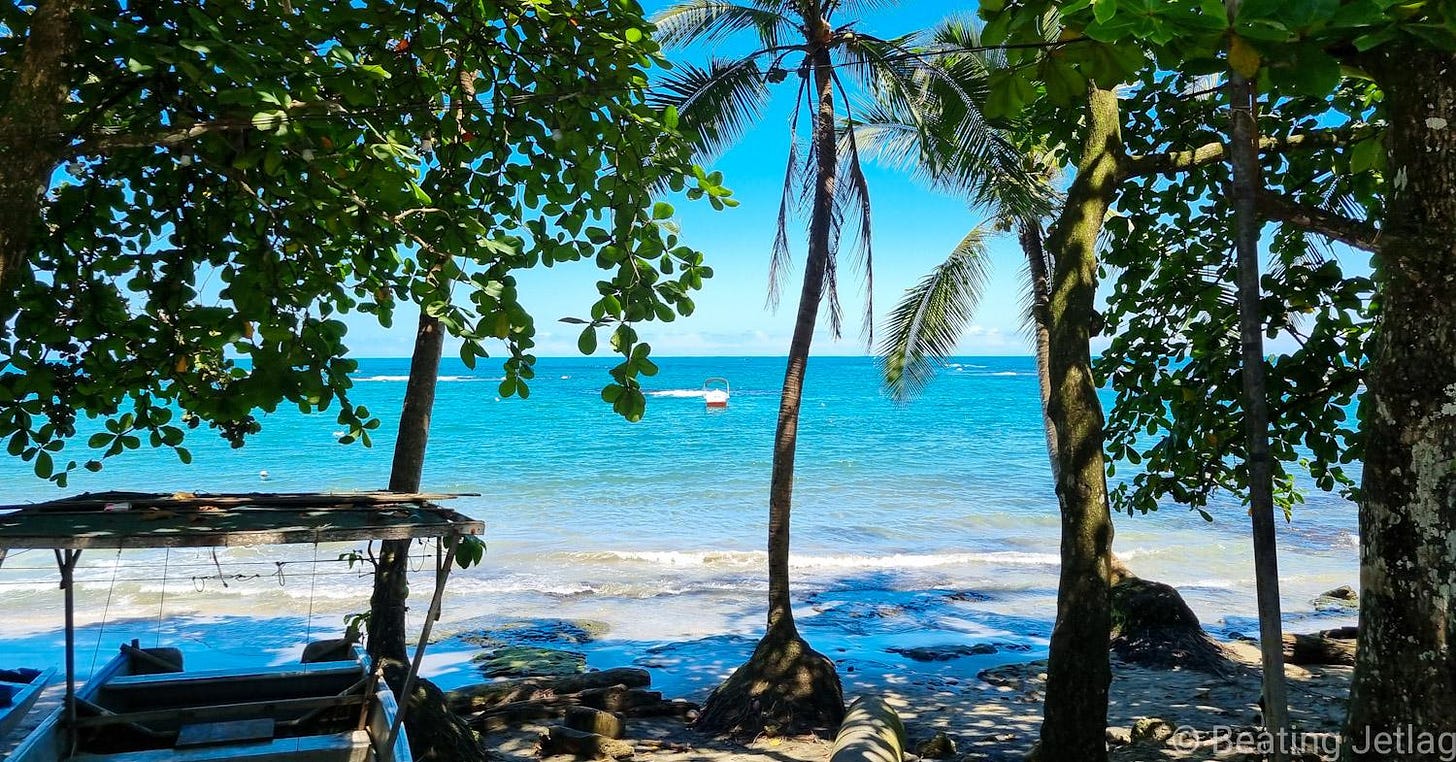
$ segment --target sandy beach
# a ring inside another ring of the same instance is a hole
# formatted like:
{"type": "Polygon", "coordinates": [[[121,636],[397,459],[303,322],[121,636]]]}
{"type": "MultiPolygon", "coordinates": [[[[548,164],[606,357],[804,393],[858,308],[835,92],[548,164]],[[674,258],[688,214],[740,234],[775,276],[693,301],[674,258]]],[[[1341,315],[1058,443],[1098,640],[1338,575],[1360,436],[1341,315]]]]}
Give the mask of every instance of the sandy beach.
{"type": "MultiPolygon", "coordinates": [[[[1261,758],[1254,748],[1237,746],[1238,733],[1252,733],[1259,706],[1258,648],[1243,642],[1225,647],[1241,670],[1230,678],[1187,670],[1158,670],[1114,662],[1108,734],[1113,759],[1140,762],[1159,759],[1216,760],[1253,760],[1261,758]]],[[[955,742],[954,760],[1021,760],[1032,745],[1039,729],[1045,661],[1037,660],[986,670],[976,677],[898,679],[895,674],[858,671],[843,675],[847,701],[859,695],[880,695],[895,707],[905,723],[911,748],[941,732],[955,742]]],[[[703,736],[676,718],[628,719],[626,736],[636,744],[636,757],[665,762],[820,762],[828,757],[830,740],[816,737],[741,739],[703,736]]],[[[1341,723],[1352,669],[1338,666],[1302,667],[1292,665],[1287,667],[1292,722],[1311,754],[1299,759],[1334,759],[1318,752],[1330,744],[1341,723]]],[[[486,735],[487,745],[500,761],[519,762],[538,759],[537,738],[547,725],[544,721],[486,735]]]]}

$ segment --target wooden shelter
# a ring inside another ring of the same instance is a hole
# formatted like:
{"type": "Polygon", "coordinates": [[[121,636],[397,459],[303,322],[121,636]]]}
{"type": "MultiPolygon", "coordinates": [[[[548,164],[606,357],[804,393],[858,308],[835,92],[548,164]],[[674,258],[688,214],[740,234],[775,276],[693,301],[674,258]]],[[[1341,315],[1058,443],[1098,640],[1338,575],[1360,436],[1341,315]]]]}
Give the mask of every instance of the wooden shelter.
{"type": "MultiPolygon", "coordinates": [[[[438,539],[435,591],[401,696],[407,697],[417,677],[431,626],[438,615],[445,585],[461,538],[484,533],[484,524],[434,502],[460,496],[444,494],[373,492],[325,493],[257,493],[235,494],[102,492],[34,504],[0,506],[0,564],[9,549],[53,549],[65,597],[66,713],[69,728],[76,725],[74,589],[72,576],[82,550],[244,546],[372,540],[438,539]]],[[[402,706],[389,736],[397,737],[406,707],[402,706]]]]}

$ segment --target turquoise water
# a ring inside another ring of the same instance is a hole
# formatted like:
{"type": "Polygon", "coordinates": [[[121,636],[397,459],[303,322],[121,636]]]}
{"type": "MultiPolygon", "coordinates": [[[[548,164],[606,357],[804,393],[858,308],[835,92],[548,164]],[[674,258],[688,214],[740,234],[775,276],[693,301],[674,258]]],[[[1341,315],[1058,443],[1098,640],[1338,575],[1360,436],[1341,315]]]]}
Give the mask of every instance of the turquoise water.
{"type": "MultiPolygon", "coordinates": [[[[496,374],[447,361],[439,391],[424,482],[427,490],[479,493],[454,506],[487,522],[489,551],[482,565],[455,575],[431,672],[446,685],[470,680],[469,646],[450,635],[514,620],[593,618],[611,626],[607,636],[584,647],[601,667],[635,661],[657,669],[669,690],[698,691],[747,648],[761,623],[768,480],[782,358],[667,358],[649,385],[648,414],[636,425],[621,420],[598,397],[609,359],[542,359],[529,400],[497,398],[496,374]],[[700,389],[708,376],[727,376],[734,390],[728,410],[706,411],[700,389]]],[[[895,404],[881,394],[872,359],[814,358],[806,385],[796,478],[792,566],[805,635],[828,654],[867,670],[973,674],[988,664],[1042,653],[1054,611],[1058,522],[1042,434],[1032,359],[958,358],[914,404],[895,404]],[[905,660],[887,647],[992,643],[999,653],[928,664],[905,660]]],[[[368,581],[335,560],[344,547],[229,549],[216,559],[201,551],[88,553],[81,568],[82,650],[130,637],[184,642],[203,664],[249,658],[288,659],[304,639],[337,629],[343,615],[367,607],[368,581]]],[[[131,453],[111,461],[100,475],[80,474],[66,492],[106,489],[218,491],[368,489],[384,486],[408,361],[364,360],[357,375],[355,398],[384,420],[374,449],[340,445],[333,416],[282,412],[264,418],[264,432],[239,451],[203,432],[191,443],[195,463],[184,467],[166,452],[131,453]]],[[[1116,547],[1136,573],[1178,585],[1207,626],[1219,634],[1253,631],[1252,565],[1245,512],[1229,501],[1211,524],[1174,505],[1154,515],[1118,518],[1116,547]]],[[[1322,590],[1358,581],[1355,507],[1339,498],[1314,494],[1280,536],[1285,615],[1294,629],[1343,624],[1349,614],[1314,611],[1311,599],[1322,590]]],[[[53,660],[58,649],[59,602],[50,558],[34,551],[11,556],[0,570],[0,638],[20,659],[53,660]]],[[[46,499],[60,494],[14,461],[0,461],[6,503],[46,499]]],[[[422,574],[414,587],[420,599],[429,584],[422,574]]]]}

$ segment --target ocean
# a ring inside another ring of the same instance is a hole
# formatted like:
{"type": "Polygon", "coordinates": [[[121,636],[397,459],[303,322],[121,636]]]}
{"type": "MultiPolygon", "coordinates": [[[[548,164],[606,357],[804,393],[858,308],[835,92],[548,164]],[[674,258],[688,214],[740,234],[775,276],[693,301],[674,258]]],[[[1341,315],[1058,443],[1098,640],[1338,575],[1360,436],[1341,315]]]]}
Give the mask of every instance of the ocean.
{"type": "MultiPolygon", "coordinates": [[[[430,491],[472,493],[450,505],[486,521],[488,551],[481,566],[455,572],[425,672],[446,687],[480,680],[470,661],[480,631],[506,642],[559,644],[586,652],[591,666],[645,665],[667,694],[699,697],[747,655],[763,625],[768,481],[783,358],[660,358],[661,374],[645,380],[649,398],[645,419],[628,424],[599,399],[611,358],[541,359],[529,399],[500,399],[488,359],[475,371],[448,359],[442,372],[423,485],[430,491]],[[705,409],[701,383],[712,375],[732,382],[731,404],[721,412],[705,409]],[[587,621],[592,638],[569,624],[587,621]]],[[[897,404],[883,395],[872,358],[814,357],[807,372],[796,475],[791,566],[800,628],[812,645],[859,674],[971,675],[988,666],[1044,656],[1055,609],[1059,527],[1040,419],[1034,361],[1017,357],[957,358],[914,403],[897,404]],[[928,663],[889,649],[980,645],[996,650],[928,663]]],[[[308,639],[336,636],[346,615],[367,609],[370,579],[339,559],[349,546],[203,550],[84,553],[78,575],[79,667],[83,673],[128,639],[181,646],[192,666],[290,660],[308,639]]],[[[112,459],[100,474],[79,473],[65,492],[39,480],[18,460],[0,461],[5,503],[36,501],[87,490],[284,491],[375,489],[385,486],[408,360],[361,360],[353,396],[383,420],[373,448],[338,444],[334,415],[283,411],[263,417],[263,432],[237,451],[206,431],[193,432],[194,463],[184,467],[169,452],[134,452],[112,459]]],[[[1176,585],[1211,633],[1223,638],[1257,633],[1248,517],[1236,500],[1216,505],[1213,524],[1176,505],[1146,516],[1117,516],[1115,549],[1138,575],[1176,585]]],[[[1356,506],[1337,496],[1315,492],[1278,531],[1286,628],[1300,632],[1354,623],[1354,610],[1316,608],[1319,592],[1358,581],[1356,506]]],[[[62,617],[56,572],[49,551],[13,552],[0,568],[0,645],[7,665],[60,663],[62,617]]],[[[427,548],[421,547],[411,624],[417,626],[429,598],[427,548]]]]}

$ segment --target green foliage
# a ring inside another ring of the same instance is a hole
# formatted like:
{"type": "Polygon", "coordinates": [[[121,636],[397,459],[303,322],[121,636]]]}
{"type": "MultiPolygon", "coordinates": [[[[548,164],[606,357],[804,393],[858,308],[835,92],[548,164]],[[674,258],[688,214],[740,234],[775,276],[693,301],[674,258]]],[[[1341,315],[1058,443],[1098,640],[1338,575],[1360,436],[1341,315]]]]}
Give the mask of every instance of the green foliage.
{"type": "Polygon", "coordinates": [[[987,276],[988,261],[985,231],[979,227],[970,231],[945,260],[906,293],[889,315],[887,329],[879,350],[886,386],[893,398],[904,400],[918,394],[934,375],[934,366],[952,353],[956,342],[969,324],[976,308],[987,276]]]}
{"type": "MultiPolygon", "coordinates": [[[[1298,134],[1340,133],[1335,139],[1268,153],[1263,164],[1265,191],[1291,204],[1356,221],[1379,218],[1384,157],[1379,93],[1359,71],[1362,51],[1407,34],[1452,50],[1450,4],[1377,0],[1246,0],[1231,22],[1222,0],[1009,0],[981,4],[987,43],[1005,43],[1012,71],[994,80],[990,98],[1001,116],[1018,115],[1064,143],[1077,131],[1062,104],[1080,95],[1079,83],[1126,87],[1123,136],[1130,154],[1146,157],[1220,145],[1227,126],[1217,77],[1232,68],[1255,80],[1271,105],[1260,114],[1260,132],[1278,139],[1298,134]]],[[[1149,511],[1169,499],[1203,512],[1215,490],[1246,494],[1237,313],[1233,298],[1231,209],[1226,202],[1227,164],[1215,159],[1124,180],[1115,217],[1107,221],[1102,257],[1117,280],[1107,305],[1105,333],[1114,338],[1096,367],[1119,394],[1108,419],[1107,453],[1128,473],[1110,496],[1121,511],[1149,511]]],[[[1301,499],[1294,475],[1306,468],[1319,488],[1354,493],[1347,467],[1361,458],[1358,426],[1346,416],[1359,400],[1367,337],[1373,321],[1373,283],[1347,275],[1320,238],[1290,222],[1266,236],[1270,244],[1262,310],[1268,336],[1294,336],[1300,349],[1271,359],[1269,394],[1277,501],[1288,512],[1301,499]]]]}
{"type": "Polygon", "coordinates": [[[1332,91],[1352,56],[1393,40],[1410,37],[1443,50],[1456,50],[1456,5],[1438,0],[1245,0],[1231,24],[1223,0],[981,0],[981,15],[986,21],[984,36],[987,45],[1008,45],[1007,58],[1012,70],[995,81],[987,111],[995,116],[1016,114],[1043,96],[1061,106],[1081,95],[1080,82],[1092,81],[1104,88],[1136,80],[1147,65],[1191,75],[1226,71],[1231,62],[1251,78],[1257,74],[1259,90],[1287,96],[1324,96],[1332,91]],[[1232,47],[1235,60],[1224,58],[1232,47]]]}
{"type": "MultiPolygon", "coordinates": [[[[605,270],[589,331],[611,330],[613,350],[622,355],[605,393],[628,419],[641,417],[639,378],[656,370],[630,324],[691,314],[691,294],[712,274],[699,253],[680,244],[657,191],[688,192],[721,208],[734,203],[720,176],[694,168],[676,118],[645,102],[648,69],[663,64],[649,24],[635,1],[314,3],[262,0],[253,3],[173,4],[102,3],[83,19],[62,154],[40,226],[42,234],[13,291],[0,299],[0,431],[9,453],[34,463],[37,475],[62,483],[79,462],[61,460],[63,447],[82,429],[96,429],[84,467],[141,445],[173,448],[186,462],[185,432],[206,425],[237,447],[260,428],[255,413],[288,405],[305,412],[334,410],[350,441],[369,443],[378,420],[351,400],[344,313],[368,313],[389,327],[399,303],[416,303],[462,343],[462,362],[498,355],[504,368],[503,395],[529,395],[536,327],[521,303],[515,271],[586,260],[605,270]]],[[[11,82],[23,52],[29,15],[13,4],[0,11],[0,69],[11,82]]]]}
{"type": "MultiPolygon", "coordinates": [[[[1125,182],[1116,218],[1108,220],[1104,261],[1116,276],[1105,315],[1112,344],[1095,362],[1098,373],[1117,393],[1107,424],[1107,453],[1128,472],[1110,494],[1115,508],[1129,512],[1156,510],[1160,501],[1171,500],[1209,517],[1209,497],[1221,490],[1240,497],[1247,494],[1247,438],[1244,432],[1238,315],[1234,297],[1232,208],[1225,192],[1228,166],[1214,162],[1179,173],[1175,183],[1154,175],[1125,182]]],[[[1331,250],[1307,232],[1286,224],[1267,236],[1269,266],[1262,280],[1262,310],[1267,337],[1292,336],[1299,348],[1270,358],[1267,373],[1275,499],[1287,514],[1303,499],[1294,479],[1305,469],[1319,489],[1353,494],[1354,482],[1347,469],[1363,452],[1357,422],[1348,414],[1360,400],[1368,337],[1373,323],[1373,282],[1347,274],[1331,250]]],[[[1149,72],[1133,94],[1124,136],[1133,152],[1147,154],[1215,139],[1226,113],[1215,100],[1185,97],[1200,86],[1198,79],[1149,72]]],[[[1339,152],[1292,152],[1265,163],[1265,189],[1314,208],[1338,208],[1374,217],[1379,214],[1372,176],[1350,172],[1339,152]]],[[[1363,87],[1351,87],[1328,99],[1291,99],[1260,121],[1267,135],[1362,124],[1369,115],[1363,87]]]]}

